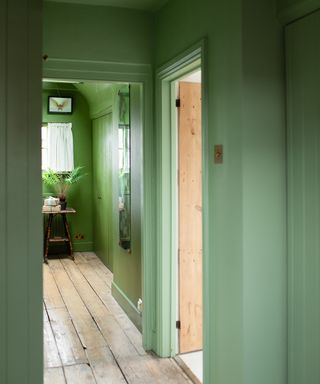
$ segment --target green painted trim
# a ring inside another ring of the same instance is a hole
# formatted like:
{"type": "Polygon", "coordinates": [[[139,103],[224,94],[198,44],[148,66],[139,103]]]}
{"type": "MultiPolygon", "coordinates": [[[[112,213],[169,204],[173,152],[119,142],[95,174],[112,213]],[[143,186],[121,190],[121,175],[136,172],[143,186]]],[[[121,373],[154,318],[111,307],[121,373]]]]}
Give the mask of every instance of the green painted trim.
{"type": "Polygon", "coordinates": [[[39,152],[40,144],[41,104],[41,65],[42,1],[36,0],[16,0],[11,2],[3,0],[0,5],[0,148],[0,176],[1,180],[0,193],[2,204],[0,218],[0,371],[0,382],[14,384],[39,384],[43,382],[43,334],[42,265],[42,247],[43,241],[41,203],[41,166],[39,152]]]}
{"type": "Polygon", "coordinates": [[[133,82],[139,82],[143,81],[144,76],[150,77],[152,73],[151,66],[146,64],[127,64],[115,62],[81,60],[67,59],[49,58],[45,63],[43,69],[43,75],[45,78],[66,79],[83,80],[106,81],[133,82]]]}
{"type": "Polygon", "coordinates": [[[76,252],[88,252],[93,251],[94,247],[94,246],[93,242],[73,242],[73,250],[76,252]]]}
{"type": "Polygon", "coordinates": [[[309,14],[319,9],[320,9],[320,0],[304,0],[306,1],[301,1],[294,4],[283,9],[279,11],[279,17],[280,21],[284,24],[288,24],[309,14]]]}
{"type": "Polygon", "coordinates": [[[125,294],[117,285],[116,283],[112,282],[112,284],[111,291],[113,296],[126,313],[130,319],[141,332],[142,329],[142,316],[141,314],[136,307],[125,294]]]}
{"type": "Polygon", "coordinates": [[[209,124],[208,120],[209,112],[209,94],[208,79],[209,73],[207,40],[203,42],[201,62],[202,84],[202,172],[203,182],[202,201],[203,205],[202,216],[203,248],[203,383],[214,383],[214,367],[212,363],[214,360],[214,346],[209,342],[212,340],[213,328],[212,322],[210,322],[210,315],[213,311],[211,309],[213,305],[209,292],[213,292],[210,283],[212,276],[209,274],[212,269],[210,261],[214,253],[210,242],[209,223],[209,173],[210,155],[208,134],[209,132],[209,124]]]}
{"type": "Polygon", "coordinates": [[[142,320],[143,345],[146,350],[156,350],[155,333],[156,335],[156,309],[154,304],[156,300],[156,228],[155,202],[156,200],[155,177],[154,167],[155,161],[155,141],[153,119],[153,91],[152,70],[151,65],[139,64],[126,64],[110,62],[75,60],[64,60],[49,58],[44,65],[43,72],[43,77],[57,79],[72,79],[100,81],[110,81],[130,83],[141,83],[143,87],[143,152],[142,213],[142,275],[143,287],[142,298],[144,305],[142,320]]]}
{"type": "Polygon", "coordinates": [[[207,167],[208,161],[207,136],[208,132],[207,115],[207,76],[206,41],[202,40],[158,70],[156,76],[156,109],[162,112],[157,115],[157,172],[159,183],[157,207],[157,226],[158,230],[157,257],[158,282],[157,289],[157,353],[162,356],[173,356],[176,352],[176,331],[175,327],[177,299],[176,295],[177,285],[175,256],[177,247],[176,240],[173,234],[177,224],[176,211],[177,207],[176,164],[176,143],[175,114],[171,107],[171,101],[174,96],[173,82],[188,73],[201,67],[202,75],[202,103],[203,127],[202,131],[203,139],[203,199],[204,213],[203,217],[204,225],[203,240],[204,250],[203,254],[204,286],[204,340],[205,362],[204,366],[206,382],[211,382],[208,375],[211,354],[209,349],[208,336],[210,331],[209,322],[209,277],[205,272],[209,270],[207,220],[206,207],[208,203],[208,183],[207,179],[208,171],[207,167]],[[168,285],[168,275],[171,279],[168,285]]]}
{"type": "MultiPolygon", "coordinates": [[[[0,92],[0,175],[1,179],[5,181],[0,183],[0,198],[2,202],[6,201],[7,197],[6,181],[7,173],[7,116],[8,114],[5,101],[7,90],[3,85],[6,84],[7,74],[6,61],[1,58],[7,58],[7,31],[6,27],[7,9],[7,2],[0,2],[0,26],[1,30],[0,35],[0,85],[1,83],[0,92]]],[[[7,276],[7,258],[4,256],[7,255],[7,219],[8,213],[7,204],[3,204],[0,217],[0,308],[2,308],[2,313],[7,314],[7,276]]],[[[7,316],[0,315],[0,322],[0,382],[3,383],[7,382],[7,351],[8,347],[7,332],[7,316]]]]}

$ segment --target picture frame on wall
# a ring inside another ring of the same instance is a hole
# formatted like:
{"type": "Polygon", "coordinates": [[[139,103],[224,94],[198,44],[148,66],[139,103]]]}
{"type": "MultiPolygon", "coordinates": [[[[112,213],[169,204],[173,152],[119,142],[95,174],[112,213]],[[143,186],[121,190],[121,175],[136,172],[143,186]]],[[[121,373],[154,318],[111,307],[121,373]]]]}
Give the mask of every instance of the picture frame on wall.
{"type": "Polygon", "coordinates": [[[51,114],[72,114],[73,110],[73,101],[72,97],[49,96],[48,99],[48,113],[51,114]]]}

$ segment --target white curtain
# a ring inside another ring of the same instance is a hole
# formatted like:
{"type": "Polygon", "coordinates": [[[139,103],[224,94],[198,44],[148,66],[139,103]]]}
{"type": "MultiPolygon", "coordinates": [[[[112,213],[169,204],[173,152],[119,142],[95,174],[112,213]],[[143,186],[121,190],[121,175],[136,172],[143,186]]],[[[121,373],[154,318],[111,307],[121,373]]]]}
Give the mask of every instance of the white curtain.
{"type": "Polygon", "coordinates": [[[62,172],[70,171],[74,169],[73,144],[72,123],[48,123],[48,134],[47,138],[48,158],[48,167],[55,171],[62,172]]]}

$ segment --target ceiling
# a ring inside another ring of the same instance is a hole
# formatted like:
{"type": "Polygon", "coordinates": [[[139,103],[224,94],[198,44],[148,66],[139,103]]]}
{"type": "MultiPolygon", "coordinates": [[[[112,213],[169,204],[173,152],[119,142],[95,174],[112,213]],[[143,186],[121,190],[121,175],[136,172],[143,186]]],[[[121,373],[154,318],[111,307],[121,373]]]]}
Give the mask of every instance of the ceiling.
{"type": "Polygon", "coordinates": [[[74,4],[96,5],[117,7],[137,9],[141,10],[154,11],[162,7],[169,0],[46,0],[53,2],[60,2],[74,4]]]}

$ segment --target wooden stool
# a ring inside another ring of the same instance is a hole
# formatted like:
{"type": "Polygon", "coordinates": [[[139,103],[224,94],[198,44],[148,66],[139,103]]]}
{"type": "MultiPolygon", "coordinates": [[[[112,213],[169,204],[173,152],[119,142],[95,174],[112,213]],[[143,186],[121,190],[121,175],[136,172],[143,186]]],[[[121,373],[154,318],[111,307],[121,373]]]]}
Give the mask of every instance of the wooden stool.
{"type": "Polygon", "coordinates": [[[68,208],[57,212],[54,212],[43,210],[43,214],[48,214],[48,221],[44,237],[44,262],[48,264],[48,259],[49,243],[59,243],[63,242],[66,246],[70,257],[74,260],[73,252],[72,248],[72,244],[69,227],[67,219],[67,214],[73,214],[77,212],[72,208],[68,208]],[[62,217],[63,224],[64,230],[64,237],[51,237],[53,231],[52,226],[54,217],[59,215],[63,216],[62,217]]]}

